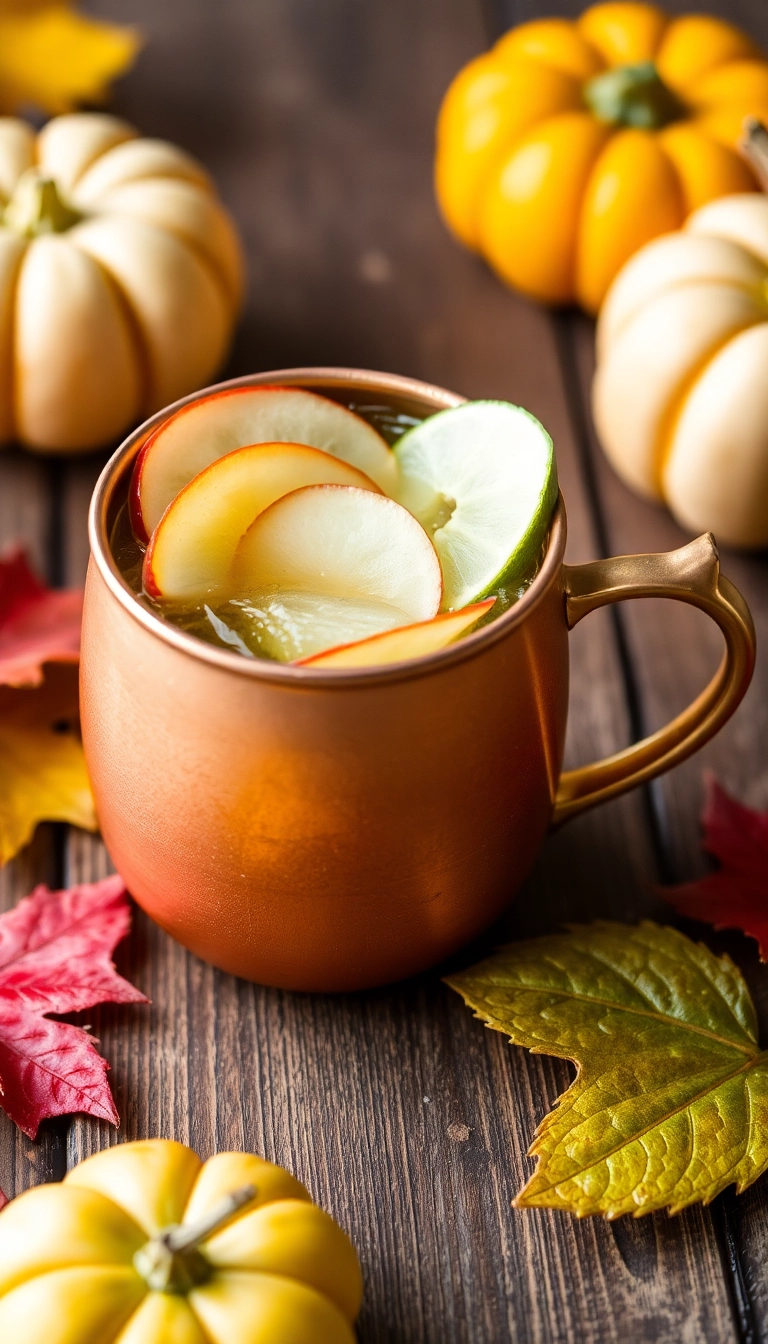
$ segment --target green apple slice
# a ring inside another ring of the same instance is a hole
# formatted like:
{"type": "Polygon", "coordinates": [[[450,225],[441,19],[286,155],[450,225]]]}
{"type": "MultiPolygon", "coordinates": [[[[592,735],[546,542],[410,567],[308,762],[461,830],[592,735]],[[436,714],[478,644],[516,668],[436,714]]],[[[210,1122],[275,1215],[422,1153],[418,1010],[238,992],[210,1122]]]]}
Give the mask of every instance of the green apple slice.
{"type": "Polygon", "coordinates": [[[558,490],[552,440],[538,420],[524,409],[501,401],[478,401],[463,404],[430,417],[406,433],[394,448],[401,475],[395,498],[413,514],[431,536],[442,566],[444,585],[443,609],[457,610],[501,587],[514,587],[532,575],[547,533],[558,490]]]}
{"type": "Polygon", "coordinates": [[[247,596],[233,598],[217,608],[217,613],[207,610],[208,618],[220,639],[247,654],[258,654],[280,662],[292,662],[309,658],[340,643],[356,648],[372,636],[405,624],[409,618],[403,612],[384,602],[359,596],[345,597],[333,594],[287,589],[251,593],[247,596]]]}

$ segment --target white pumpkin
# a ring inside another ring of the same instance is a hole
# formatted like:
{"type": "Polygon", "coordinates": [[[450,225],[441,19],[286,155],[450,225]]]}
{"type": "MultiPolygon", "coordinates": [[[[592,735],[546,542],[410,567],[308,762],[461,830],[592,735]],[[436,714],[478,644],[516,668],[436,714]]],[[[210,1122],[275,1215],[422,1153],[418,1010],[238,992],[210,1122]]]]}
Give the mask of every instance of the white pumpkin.
{"type": "Polygon", "coordinates": [[[0,441],[17,440],[34,449],[56,452],[88,449],[108,443],[148,414],[209,381],[226,355],[241,297],[243,268],[238,237],[203,168],[184,152],[165,141],[140,138],[136,129],[109,115],[82,113],[54,118],[38,135],[22,120],[0,117],[0,441]]]}
{"type": "Polygon", "coordinates": [[[725,544],[746,548],[768,546],[768,196],[748,194],[722,198],[693,213],[682,231],[661,237],[640,250],[621,271],[609,291],[597,325],[598,364],[593,387],[593,412],[599,436],[613,467],[630,487],[648,498],[665,501],[680,524],[694,532],[710,530],[725,544]]]}

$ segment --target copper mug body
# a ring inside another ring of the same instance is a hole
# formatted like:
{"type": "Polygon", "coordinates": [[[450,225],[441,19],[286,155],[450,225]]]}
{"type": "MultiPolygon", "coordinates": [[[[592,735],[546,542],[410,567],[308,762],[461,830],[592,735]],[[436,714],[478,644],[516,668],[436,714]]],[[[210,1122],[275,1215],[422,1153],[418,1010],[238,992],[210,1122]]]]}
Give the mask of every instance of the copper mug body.
{"type": "MultiPolygon", "coordinates": [[[[627,557],[570,568],[563,563],[567,520],[560,500],[542,568],[523,598],[496,621],[438,654],[385,668],[327,672],[249,659],[204,643],[164,622],[140,604],[119,575],[107,539],[123,482],[142,443],[168,410],[131,435],[112,458],[95,489],[90,518],[91,559],[86,590],[81,670],[83,738],[101,829],[112,859],[138,903],[166,930],[205,960],[254,981],[300,990],[348,990],[396,980],[441,961],[493,921],[525,879],[549,826],[670,766],[701,744],[730,714],[748,685],[754,658],[754,633],[748,611],[735,589],[720,575],[716,547],[708,536],[668,555],[627,557]],[[567,714],[569,626],[596,607],[627,596],[671,596],[705,608],[723,629],[727,649],[719,673],[693,706],[654,737],[596,765],[561,774],[567,714]]],[[[386,401],[419,416],[460,403],[461,397],[413,380],[352,370],[299,369],[250,377],[229,385],[279,383],[313,388],[343,400],[386,401]]]]}

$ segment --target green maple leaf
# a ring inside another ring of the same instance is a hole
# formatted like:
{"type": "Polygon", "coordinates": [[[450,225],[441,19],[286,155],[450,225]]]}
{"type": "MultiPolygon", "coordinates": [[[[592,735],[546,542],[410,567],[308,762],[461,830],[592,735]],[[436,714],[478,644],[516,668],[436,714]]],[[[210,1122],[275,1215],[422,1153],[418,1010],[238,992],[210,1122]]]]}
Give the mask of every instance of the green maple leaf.
{"type": "Polygon", "coordinates": [[[697,1201],[707,1203],[733,1182],[740,1193],[768,1168],[768,1052],[759,1050],[754,1008],[742,976],[727,956],[720,957],[676,931],[647,922],[637,927],[601,921],[566,933],[509,945],[484,962],[446,980],[486,1024],[533,1051],[573,1060],[578,1076],[539,1127],[529,1155],[538,1157],[536,1172],[514,1202],[518,1206],[560,1208],[584,1215],[644,1214],[667,1206],[674,1213],[697,1201]]]}

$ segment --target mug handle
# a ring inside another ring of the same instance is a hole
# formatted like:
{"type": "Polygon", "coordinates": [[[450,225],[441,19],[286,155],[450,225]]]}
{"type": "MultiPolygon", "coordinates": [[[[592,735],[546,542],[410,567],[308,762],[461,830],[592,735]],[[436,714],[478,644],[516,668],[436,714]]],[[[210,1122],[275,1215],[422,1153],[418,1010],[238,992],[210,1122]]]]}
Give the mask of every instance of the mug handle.
{"type": "Polygon", "coordinates": [[[617,557],[564,567],[567,626],[571,630],[584,616],[603,606],[630,598],[666,597],[685,602],[702,609],[718,624],[725,638],[726,649],[719,670],[704,691],[682,713],[663,728],[631,746],[601,761],[562,773],[556,795],[552,822],[554,826],[667,770],[689,756],[715,734],[743,698],[755,667],[756,641],[754,625],[747,604],[732,583],[720,573],[719,557],[713,534],[704,534],[683,548],[666,553],[617,557]]]}

